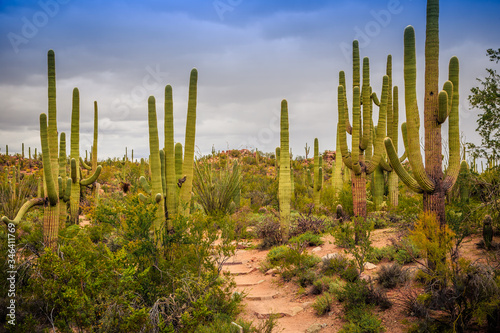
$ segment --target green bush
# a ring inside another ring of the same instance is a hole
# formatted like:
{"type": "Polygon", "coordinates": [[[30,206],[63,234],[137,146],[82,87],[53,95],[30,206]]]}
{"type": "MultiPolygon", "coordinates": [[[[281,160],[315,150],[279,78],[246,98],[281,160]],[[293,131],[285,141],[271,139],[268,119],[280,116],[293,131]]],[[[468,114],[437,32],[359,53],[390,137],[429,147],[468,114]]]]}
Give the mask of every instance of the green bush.
{"type": "Polygon", "coordinates": [[[316,297],[315,301],[312,305],[313,309],[315,310],[316,314],[320,316],[325,314],[331,311],[333,301],[333,297],[330,293],[326,292],[325,293],[317,297],[316,297]]]}
{"type": "Polygon", "coordinates": [[[290,237],[289,242],[290,244],[301,243],[305,244],[307,246],[318,246],[323,244],[324,242],[321,238],[321,236],[317,234],[313,234],[313,233],[309,231],[305,233],[291,238],[290,237]]]}
{"type": "Polygon", "coordinates": [[[408,281],[409,279],[409,271],[397,263],[393,263],[393,264],[381,266],[377,274],[377,282],[384,287],[390,289],[395,287],[408,281]]]}

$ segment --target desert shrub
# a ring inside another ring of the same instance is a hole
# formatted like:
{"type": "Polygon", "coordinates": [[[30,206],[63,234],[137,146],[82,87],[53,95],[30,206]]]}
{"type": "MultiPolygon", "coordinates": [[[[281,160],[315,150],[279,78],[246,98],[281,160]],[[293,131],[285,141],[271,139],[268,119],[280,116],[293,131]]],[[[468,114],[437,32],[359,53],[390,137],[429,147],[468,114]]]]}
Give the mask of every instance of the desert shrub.
{"type": "MultiPolygon", "coordinates": [[[[338,195],[338,203],[343,206],[343,211],[346,216],[353,216],[354,214],[353,207],[352,190],[352,186],[350,182],[344,182],[344,183],[343,187],[341,191],[338,195]]],[[[346,220],[345,218],[344,221],[346,220]]]]}
{"type": "Polygon", "coordinates": [[[287,254],[290,250],[289,246],[284,245],[280,245],[282,246],[273,247],[268,253],[266,257],[266,260],[270,263],[275,266],[279,265],[284,261],[287,254]]]}
{"type": "Polygon", "coordinates": [[[324,275],[325,274],[331,275],[336,274],[347,281],[351,282],[357,280],[359,276],[358,270],[352,260],[347,259],[344,255],[337,255],[333,257],[328,259],[324,258],[321,269],[324,275]]]}
{"type": "Polygon", "coordinates": [[[313,233],[309,231],[307,232],[294,237],[290,238],[288,242],[291,244],[299,243],[303,243],[307,246],[318,246],[323,244],[324,242],[321,238],[321,236],[317,234],[313,234],[313,233]]]}
{"type": "Polygon", "coordinates": [[[292,223],[290,234],[293,236],[299,235],[308,232],[315,234],[319,234],[325,232],[325,220],[321,218],[314,216],[312,212],[314,206],[310,205],[306,214],[300,214],[292,223]]]}
{"type": "Polygon", "coordinates": [[[331,311],[333,300],[333,296],[329,293],[327,292],[323,294],[317,297],[316,297],[315,301],[312,305],[313,309],[315,310],[316,314],[320,316],[325,314],[331,311]]]}
{"type": "Polygon", "coordinates": [[[343,326],[339,333],[378,333],[384,331],[381,320],[369,311],[359,309],[347,316],[348,323],[343,326]]]}
{"type": "Polygon", "coordinates": [[[369,257],[367,258],[370,262],[375,263],[377,263],[382,260],[393,261],[396,253],[396,249],[393,245],[389,245],[381,248],[373,248],[373,250],[369,257]]]}
{"type": "Polygon", "coordinates": [[[405,283],[409,278],[409,271],[397,263],[391,263],[393,264],[385,265],[381,266],[379,271],[377,273],[377,282],[384,287],[389,289],[394,288],[399,285],[405,283]]]}
{"type": "Polygon", "coordinates": [[[263,240],[259,246],[261,248],[268,248],[275,245],[282,243],[282,237],[280,225],[279,221],[277,216],[267,215],[263,220],[256,224],[255,228],[255,232],[258,238],[260,238],[263,240]]]}

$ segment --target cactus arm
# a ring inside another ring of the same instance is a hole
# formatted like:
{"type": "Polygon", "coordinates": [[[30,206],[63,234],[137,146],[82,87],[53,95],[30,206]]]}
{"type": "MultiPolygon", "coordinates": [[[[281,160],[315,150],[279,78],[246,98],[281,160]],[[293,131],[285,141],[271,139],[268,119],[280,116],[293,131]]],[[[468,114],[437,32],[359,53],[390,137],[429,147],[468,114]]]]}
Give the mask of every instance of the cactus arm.
{"type": "Polygon", "coordinates": [[[446,192],[453,186],[458,176],[460,168],[460,144],[459,121],[459,63],[458,58],[454,56],[450,59],[449,66],[449,79],[452,83],[453,89],[453,94],[452,105],[450,110],[448,128],[449,126],[449,166],[444,181],[443,186],[446,192]]]}
{"type": "MultiPolygon", "coordinates": [[[[193,178],[194,154],[195,143],[196,121],[197,91],[197,85],[198,73],[196,69],[191,70],[190,80],[188,104],[184,151],[184,158],[182,172],[186,177],[186,181],[181,188],[179,196],[179,204],[183,207],[190,204],[191,197],[193,178]]],[[[182,215],[189,215],[189,207],[181,210],[185,213],[182,215]]]]}
{"type": "Polygon", "coordinates": [[[42,151],[42,160],[46,187],[46,191],[49,201],[50,206],[56,206],[58,202],[58,194],[56,189],[54,180],[52,172],[52,167],[50,159],[49,145],[48,141],[47,118],[46,114],[42,113],[40,116],[40,131],[42,151]]]}
{"type": "Polygon", "coordinates": [[[350,169],[352,169],[352,158],[348,151],[347,138],[345,127],[346,119],[345,121],[346,115],[345,102],[345,89],[343,85],[338,85],[338,115],[339,119],[337,129],[338,140],[339,142],[340,154],[342,158],[343,163],[350,169]]]}
{"type": "Polygon", "coordinates": [[[400,162],[391,139],[387,137],[384,141],[385,146],[389,160],[393,169],[397,174],[404,184],[408,186],[412,190],[417,193],[422,193],[423,191],[416,180],[404,169],[400,162]]]}
{"type": "Polygon", "coordinates": [[[360,128],[361,131],[360,136],[361,140],[359,144],[361,152],[362,151],[366,150],[368,146],[373,144],[372,131],[371,133],[372,128],[371,91],[370,85],[369,66],[369,61],[368,57],[363,57],[363,77],[361,93],[361,99],[363,111],[362,112],[362,117],[360,114],[360,120],[362,120],[362,125],[360,128]]]}
{"type": "Polygon", "coordinates": [[[81,156],[79,157],[80,167],[81,165],[84,169],[88,170],[92,170],[92,167],[86,164],[82,158],[81,156]]]}
{"type": "Polygon", "coordinates": [[[360,90],[358,86],[355,86],[353,90],[353,118],[352,145],[351,156],[353,160],[352,163],[352,169],[355,175],[360,175],[362,171],[359,159],[360,155],[360,149],[359,145],[360,143],[361,125],[360,120],[361,116],[360,107],[360,90]]]}
{"type": "Polygon", "coordinates": [[[393,171],[393,169],[391,165],[390,166],[390,162],[386,161],[386,159],[381,157],[379,165],[381,166],[383,170],[389,172],[393,171]]]}
{"type": "Polygon", "coordinates": [[[437,121],[440,125],[441,124],[445,122],[448,116],[448,110],[449,112],[448,105],[448,94],[445,90],[441,90],[439,93],[438,100],[438,110],[437,121]]]}
{"type": "Polygon", "coordinates": [[[178,142],[175,145],[175,175],[176,173],[175,179],[178,180],[182,178],[182,174],[183,156],[183,152],[182,147],[183,149],[182,143],[178,142]]]}
{"type": "Polygon", "coordinates": [[[376,94],[376,92],[372,92],[371,97],[372,100],[375,105],[380,107],[380,102],[376,94]]]}
{"type": "Polygon", "coordinates": [[[63,197],[63,201],[66,202],[68,202],[70,200],[71,190],[72,182],[71,178],[67,178],[66,181],[65,192],[63,197]]]}
{"type": "Polygon", "coordinates": [[[5,216],[2,217],[2,221],[7,225],[10,223],[14,224],[15,226],[19,225],[19,224],[24,216],[30,208],[36,205],[43,205],[44,203],[44,199],[42,198],[32,198],[23,204],[16,215],[16,217],[12,220],[5,216]]]}
{"type": "Polygon", "coordinates": [[[80,181],[80,184],[84,186],[87,186],[95,182],[99,176],[102,170],[102,166],[98,164],[97,168],[93,174],[89,177],[80,181]]]}
{"type": "MultiPolygon", "coordinates": [[[[343,99],[343,103],[344,111],[347,115],[348,113],[347,99],[346,92],[346,87],[345,72],[340,70],[339,75],[339,84],[343,86],[344,87],[343,96],[342,94],[343,99]]],[[[346,131],[346,132],[352,135],[352,127],[349,121],[349,117],[345,117],[345,128],[342,129],[346,131]]]]}
{"type": "Polygon", "coordinates": [[[367,168],[366,173],[370,174],[374,172],[379,163],[382,158],[382,154],[384,150],[383,141],[386,135],[386,119],[388,103],[389,82],[389,78],[386,74],[383,78],[383,86],[381,100],[381,106],[379,112],[379,117],[377,125],[376,137],[374,147],[374,153],[372,158],[367,164],[367,168]]]}
{"type": "Polygon", "coordinates": [[[159,152],[160,156],[161,174],[162,192],[164,197],[166,197],[166,179],[165,160],[165,153],[163,149],[160,149],[159,152]]]}
{"type": "Polygon", "coordinates": [[[147,203],[151,200],[143,194],[142,193],[138,193],[140,194],[138,195],[141,202],[146,203],[147,203]]]}
{"type": "MultiPolygon", "coordinates": [[[[419,135],[420,119],[418,110],[416,88],[416,63],[415,40],[415,33],[412,26],[408,26],[404,32],[404,72],[405,94],[405,99],[407,126],[408,145],[407,152],[414,177],[422,189],[429,193],[435,191],[435,184],[426,173],[420,150],[420,140],[419,135]]],[[[394,165],[391,159],[391,165],[394,165]]]]}
{"type": "Polygon", "coordinates": [[[147,181],[145,177],[143,176],[142,175],[139,179],[139,183],[141,187],[147,194],[151,194],[151,190],[150,186],[147,181]]]}
{"type": "Polygon", "coordinates": [[[77,176],[77,172],[78,172],[76,164],[76,160],[73,158],[72,158],[70,163],[71,177],[73,183],[76,183],[78,181],[77,176]]]}

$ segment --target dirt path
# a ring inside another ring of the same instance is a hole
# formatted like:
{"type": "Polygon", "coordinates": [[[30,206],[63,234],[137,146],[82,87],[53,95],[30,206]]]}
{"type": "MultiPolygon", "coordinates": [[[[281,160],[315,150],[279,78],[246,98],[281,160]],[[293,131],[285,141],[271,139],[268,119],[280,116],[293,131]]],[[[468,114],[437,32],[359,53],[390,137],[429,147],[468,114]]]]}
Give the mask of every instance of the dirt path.
{"type": "MultiPolygon", "coordinates": [[[[315,300],[315,296],[308,295],[305,291],[294,283],[286,283],[276,274],[265,274],[259,270],[261,262],[265,260],[268,251],[252,249],[240,249],[228,262],[223,269],[233,275],[236,283],[236,291],[246,295],[243,301],[245,308],[240,317],[256,324],[268,318],[272,314],[279,314],[277,331],[294,333],[313,332],[338,332],[344,323],[342,319],[342,304],[334,301],[333,310],[325,316],[317,316],[311,306],[315,300]]],[[[397,333],[406,331],[415,318],[405,316],[399,299],[402,289],[394,289],[387,292],[389,298],[394,304],[390,310],[376,312],[387,332],[397,333]]],[[[307,251],[321,257],[333,253],[344,253],[343,249],[333,244],[333,237],[329,235],[323,237],[324,243],[321,247],[308,248],[307,251]]],[[[395,229],[381,229],[373,231],[372,236],[373,246],[379,248],[391,244],[390,238],[395,237],[395,229]]],[[[465,241],[461,252],[468,257],[477,258],[481,256],[482,250],[475,249],[475,244],[480,238],[474,237],[465,241]]],[[[366,276],[374,277],[379,268],[386,263],[381,263],[365,272],[366,276]]]]}

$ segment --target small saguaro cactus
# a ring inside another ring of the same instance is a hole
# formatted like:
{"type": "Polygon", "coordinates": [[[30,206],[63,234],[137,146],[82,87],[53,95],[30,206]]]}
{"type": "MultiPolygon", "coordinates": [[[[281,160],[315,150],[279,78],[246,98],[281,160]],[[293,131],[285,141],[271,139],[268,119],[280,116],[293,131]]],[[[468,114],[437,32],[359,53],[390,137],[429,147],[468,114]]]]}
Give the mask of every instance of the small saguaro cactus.
{"type": "Polygon", "coordinates": [[[391,138],[385,138],[385,147],[392,166],[399,177],[409,188],[418,193],[423,193],[423,204],[424,212],[435,213],[441,225],[445,225],[445,196],[456,181],[460,166],[459,109],[459,64],[457,56],[451,57],[449,64],[449,77],[443,86],[443,90],[439,91],[439,0],[427,0],[427,16],[425,50],[425,83],[424,118],[425,140],[424,148],[425,156],[425,166],[421,155],[420,136],[420,119],[417,102],[415,34],[413,26],[408,26],[404,31],[404,67],[405,99],[407,126],[408,146],[406,150],[413,175],[409,174],[401,165],[391,138]],[[449,164],[446,175],[443,174],[442,161],[442,146],[441,125],[448,119],[449,164]]]}
{"type": "Polygon", "coordinates": [[[323,159],[319,153],[319,142],[316,137],[314,140],[314,173],[313,196],[313,200],[314,206],[316,210],[319,208],[320,204],[321,193],[322,187],[323,173],[320,160],[323,159]]]}
{"type": "Polygon", "coordinates": [[[279,194],[280,222],[283,242],[284,241],[288,240],[289,234],[291,201],[292,191],[291,178],[289,144],[289,133],[288,110],[287,101],[282,99],[281,106],[281,119],[280,142],[280,154],[279,187],[279,194]]]}
{"type": "Polygon", "coordinates": [[[483,239],[486,249],[490,249],[492,244],[493,236],[493,234],[492,219],[490,215],[486,215],[483,221],[483,239]]]}

